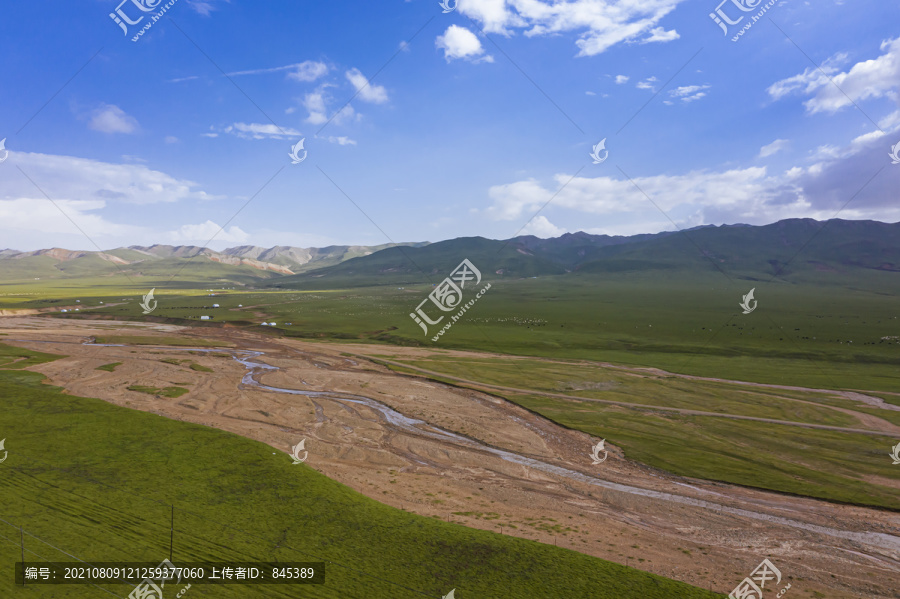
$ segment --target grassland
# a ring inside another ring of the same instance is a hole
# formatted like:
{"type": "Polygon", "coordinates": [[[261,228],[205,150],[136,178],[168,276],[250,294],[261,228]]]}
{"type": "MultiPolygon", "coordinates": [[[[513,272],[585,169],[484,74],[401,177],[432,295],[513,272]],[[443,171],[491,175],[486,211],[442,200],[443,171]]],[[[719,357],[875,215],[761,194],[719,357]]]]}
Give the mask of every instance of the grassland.
{"type": "Polygon", "coordinates": [[[202,347],[216,347],[229,346],[232,345],[226,342],[209,341],[201,339],[186,339],[181,337],[155,336],[121,335],[97,336],[94,342],[104,344],[143,345],[189,347],[201,346],[202,347]]]}
{"type": "MultiPolygon", "coordinates": [[[[717,273],[607,273],[602,276],[573,275],[511,280],[485,273],[493,288],[435,345],[408,315],[431,290],[431,285],[364,287],[352,289],[264,290],[182,282],[166,289],[157,283],[158,309],[146,318],[137,303],[142,290],[107,281],[92,289],[93,314],[107,318],[140,319],[214,327],[245,327],[264,335],[283,335],[305,339],[363,342],[385,346],[400,345],[469,350],[552,358],[557,362],[529,364],[526,370],[505,359],[453,362],[436,358],[410,364],[482,382],[581,397],[581,403],[526,393],[503,395],[558,422],[606,438],[625,449],[628,457],[677,473],[829,499],[897,508],[896,492],[877,482],[892,475],[885,452],[892,439],[747,421],[651,412],[657,406],[849,428],[858,426],[855,417],[832,408],[849,409],[900,425],[900,414],[821,394],[782,390],[775,393],[721,383],[675,379],[636,379],[576,363],[583,360],[656,368],[688,375],[823,389],[861,390],[900,406],[900,310],[897,273],[868,271],[832,282],[828,273],[807,274],[802,283],[728,280],[717,273]],[[759,306],[752,314],[742,315],[737,302],[753,286],[759,306]],[[592,398],[644,405],[646,410],[591,403],[592,398]],[[212,321],[199,321],[200,314],[211,315],[212,321]],[[262,321],[278,323],[273,327],[260,327],[262,321]]],[[[61,290],[31,289],[31,297],[0,297],[0,305],[23,308],[51,301],[65,305],[61,290]]],[[[103,340],[136,343],[136,337],[111,334],[103,340]]],[[[81,293],[71,288],[68,297],[88,297],[81,293]]],[[[9,287],[23,293],[29,287],[9,287]]],[[[85,318],[68,313],[59,317],[85,318]]],[[[165,344],[158,337],[148,343],[165,344]]]]}
{"type": "Polygon", "coordinates": [[[101,370],[110,372],[114,372],[116,367],[122,364],[122,362],[115,362],[113,363],[105,364],[97,367],[96,370],[101,370]]]}
{"type": "Polygon", "coordinates": [[[185,388],[177,386],[160,387],[156,387],[140,385],[131,385],[126,388],[132,391],[158,396],[170,398],[177,398],[189,392],[189,390],[185,388]]]}
{"type": "MultiPolygon", "coordinates": [[[[98,400],[71,396],[43,383],[41,375],[21,371],[21,356],[35,364],[54,357],[0,346],[0,356],[9,367],[0,371],[0,392],[5,398],[3,420],[9,457],[0,467],[0,505],[4,505],[0,531],[0,566],[9,573],[20,554],[18,526],[24,530],[27,560],[159,561],[169,554],[171,509],[175,510],[174,560],[326,561],[326,585],[302,588],[303,596],[342,599],[349,597],[384,598],[442,596],[455,587],[457,597],[497,597],[523,599],[540,596],[630,599],[702,599],[722,596],[564,549],[412,515],[374,502],[304,465],[292,466],[288,457],[263,444],[225,432],[114,406],[98,400]]],[[[0,577],[0,594],[77,599],[106,594],[91,586],[56,586],[14,590],[11,576],[0,577]]],[[[298,592],[294,587],[235,586],[195,587],[189,593],[212,597],[296,597],[298,592]]],[[[125,596],[131,588],[109,586],[117,595],[125,596]]]]}
{"type": "MultiPolygon", "coordinates": [[[[655,367],[695,375],[822,388],[856,388],[900,393],[900,377],[896,376],[900,353],[900,333],[900,311],[893,292],[804,284],[749,282],[729,286],[722,276],[696,275],[690,278],[622,274],[605,278],[578,276],[492,281],[492,288],[438,344],[444,348],[488,350],[511,354],[594,360],[655,367]],[[756,286],[759,308],[750,315],[741,314],[737,304],[750,286],[756,286]]],[[[144,318],[134,289],[128,302],[121,302],[126,290],[118,288],[119,305],[98,307],[90,312],[118,318],[163,320],[209,326],[231,325],[253,327],[261,333],[290,335],[308,339],[359,340],[382,344],[433,345],[408,315],[432,287],[419,286],[402,289],[383,287],[317,291],[268,291],[220,289],[215,297],[176,289],[157,289],[158,309],[144,318]],[[201,314],[211,315],[212,321],[198,321],[201,314]],[[262,322],[277,322],[277,327],[261,327],[262,322]]],[[[27,307],[36,301],[17,302],[15,307],[27,307]]]]}
{"type": "MultiPolygon", "coordinates": [[[[892,437],[813,429],[775,423],[731,419],[724,416],[735,415],[846,428],[860,428],[859,420],[832,407],[872,414],[900,425],[900,412],[888,412],[822,393],[752,387],[720,382],[653,376],[635,376],[634,371],[599,370],[590,364],[483,358],[452,358],[436,354],[428,359],[412,360],[386,356],[421,369],[446,374],[431,378],[450,384],[480,388],[457,381],[457,377],[494,386],[483,390],[507,399],[571,429],[583,431],[622,447],[628,458],[681,475],[842,502],[900,509],[900,499],[895,488],[876,482],[892,480],[893,470],[886,452],[897,440],[892,437]],[[656,407],[684,409],[723,414],[719,417],[659,411],[656,407]],[[595,399],[620,403],[613,405],[591,401],[595,399]],[[515,392],[498,387],[527,390],[515,392]],[[547,394],[527,393],[529,389],[547,394]]],[[[394,370],[422,376],[421,370],[391,366],[394,370]]]]}

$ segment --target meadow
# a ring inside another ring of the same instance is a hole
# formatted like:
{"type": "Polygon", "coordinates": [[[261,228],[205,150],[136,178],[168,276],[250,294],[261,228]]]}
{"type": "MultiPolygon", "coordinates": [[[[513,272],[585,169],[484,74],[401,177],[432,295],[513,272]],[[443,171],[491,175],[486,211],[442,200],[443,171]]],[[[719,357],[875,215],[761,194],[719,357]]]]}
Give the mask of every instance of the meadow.
{"type": "MultiPolygon", "coordinates": [[[[4,290],[28,295],[0,295],[0,308],[42,308],[69,305],[77,296],[91,313],[56,313],[56,317],[146,320],[211,327],[246,327],[264,335],[281,335],[313,341],[350,341],[380,345],[386,358],[395,345],[434,348],[432,357],[409,364],[475,381],[524,389],[522,393],[491,391],[568,427],[580,429],[624,448],[627,457],[678,474],[851,503],[900,509],[887,453],[896,438],[804,428],[788,425],[654,411],[657,406],[859,429],[857,418],[832,408],[849,409],[900,425],[900,412],[881,410],[825,393],[762,390],[732,384],[661,377],[639,379],[608,369],[598,369],[585,361],[655,368],[688,375],[823,389],[861,390],[900,406],[900,312],[893,273],[870,272],[858,275],[851,285],[835,285],[824,279],[798,282],[729,281],[717,273],[624,273],[491,280],[492,289],[435,345],[408,315],[432,289],[424,285],[295,290],[249,288],[230,282],[181,281],[176,289],[162,287],[165,281],[146,281],[147,288],[125,287],[110,278],[82,288],[36,288],[30,283],[6,285],[4,290]],[[553,363],[534,361],[523,367],[514,361],[488,356],[467,361],[442,359],[441,352],[447,348],[554,359],[553,363]],[[159,305],[150,316],[142,316],[139,299],[154,284],[159,305]],[[737,305],[750,286],[756,286],[757,310],[745,315],[737,305]],[[581,403],[540,394],[559,393],[584,398],[581,403]],[[614,400],[638,407],[590,403],[590,399],[614,400]]],[[[106,340],[141,341],[117,337],[113,329],[106,340]]]]}
{"type": "Polygon", "coordinates": [[[574,275],[491,281],[492,289],[435,345],[408,316],[433,288],[427,285],[300,290],[252,289],[234,283],[182,282],[164,289],[165,280],[142,282],[143,287],[123,286],[120,279],[63,284],[5,284],[0,295],[0,309],[57,309],[81,298],[82,312],[57,315],[81,319],[86,305],[90,314],[123,319],[139,319],[204,326],[247,326],[263,333],[311,339],[345,340],[587,360],[654,367],[685,374],[816,388],[859,389],[900,393],[900,306],[892,273],[872,273],[857,286],[828,285],[823,281],[797,283],[738,281],[730,283],[718,273],[621,273],[602,276],[574,275]],[[742,295],[755,286],[759,307],[745,316],[738,305],[742,295]],[[158,308],[146,317],[139,305],[142,295],[155,285],[158,308]],[[262,327],[261,322],[276,322],[276,327],[262,327]]]}

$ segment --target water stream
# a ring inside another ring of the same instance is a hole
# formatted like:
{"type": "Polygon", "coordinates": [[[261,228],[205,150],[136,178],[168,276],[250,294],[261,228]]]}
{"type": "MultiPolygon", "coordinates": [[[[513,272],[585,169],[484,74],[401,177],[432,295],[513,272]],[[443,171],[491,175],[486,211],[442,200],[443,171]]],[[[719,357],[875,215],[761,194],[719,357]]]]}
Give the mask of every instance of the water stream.
{"type": "MultiPolygon", "coordinates": [[[[248,370],[241,379],[244,384],[273,392],[312,397],[324,397],[337,402],[348,402],[365,406],[381,414],[389,424],[408,433],[458,445],[467,449],[479,451],[493,455],[508,462],[521,465],[564,478],[622,493],[674,503],[767,522],[842,539],[890,551],[893,559],[900,560],[900,536],[885,533],[848,531],[728,506],[701,499],[689,497],[607,481],[556,465],[489,446],[431,425],[424,421],[409,417],[374,399],[365,396],[323,391],[308,391],[280,388],[262,384],[257,379],[262,373],[277,371],[281,369],[254,359],[266,355],[260,351],[178,347],[176,351],[221,352],[229,351],[233,358],[248,370]]],[[[723,496],[719,493],[695,487],[690,488],[712,496],[723,496]]],[[[119,344],[85,344],[112,347],[127,347],[119,344]]],[[[175,348],[144,346],[151,349],[170,350],[175,348]]],[[[10,340],[33,342],[37,340],[10,340]]]]}
{"type": "MultiPolygon", "coordinates": [[[[439,428],[418,419],[409,417],[372,398],[342,393],[285,389],[262,384],[255,377],[267,371],[276,371],[280,369],[253,359],[265,354],[261,352],[247,352],[247,357],[233,357],[248,369],[241,382],[270,391],[312,397],[326,397],[335,401],[345,401],[366,406],[382,415],[388,423],[405,432],[455,444],[494,455],[506,461],[565,478],[623,493],[670,502],[763,521],[848,540],[893,551],[893,559],[900,559],[900,536],[883,533],[846,531],[738,508],[723,505],[709,501],[607,481],[536,459],[501,450],[439,428]]],[[[692,486],[695,491],[707,492],[692,486]]],[[[709,491],[710,495],[722,495],[709,491]]]]}

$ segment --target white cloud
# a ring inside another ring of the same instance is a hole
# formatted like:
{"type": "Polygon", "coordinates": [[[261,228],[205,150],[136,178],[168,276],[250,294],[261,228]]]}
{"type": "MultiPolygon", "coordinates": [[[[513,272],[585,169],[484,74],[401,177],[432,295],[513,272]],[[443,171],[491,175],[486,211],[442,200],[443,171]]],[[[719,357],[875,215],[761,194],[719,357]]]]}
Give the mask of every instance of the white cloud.
{"type": "MultiPolygon", "coordinates": [[[[140,164],[116,164],[75,157],[32,153],[16,153],[17,162],[25,173],[54,201],[111,201],[134,204],[170,203],[185,200],[207,200],[220,198],[195,189],[197,184],[188,180],[178,179],[140,164]]],[[[2,199],[34,198],[37,191],[32,183],[23,177],[12,178],[4,184],[2,199]]]]}
{"type": "Polygon", "coordinates": [[[357,145],[356,141],[345,136],[330,136],[326,139],[331,143],[336,143],[341,146],[348,145],[357,145]]]}
{"type": "Polygon", "coordinates": [[[659,25],[660,21],[685,0],[577,0],[569,1],[547,0],[478,0],[459,3],[459,12],[481,23],[486,32],[511,35],[515,29],[521,29],[526,36],[555,35],[568,32],[579,32],[579,39],[575,42],[579,50],[578,56],[590,56],[599,54],[614,45],[625,41],[662,42],[678,38],[676,31],[667,31],[659,25]]]}
{"type": "Polygon", "coordinates": [[[651,76],[645,80],[637,83],[636,86],[639,89],[655,90],[655,86],[653,85],[657,80],[656,76],[651,76]]]}
{"type": "MultiPolygon", "coordinates": [[[[753,206],[765,201],[773,184],[767,176],[765,167],[754,167],[720,172],[694,171],[681,175],[663,175],[633,178],[634,182],[666,212],[683,205],[722,206],[753,206]]],[[[595,214],[613,214],[633,211],[637,208],[654,208],[630,180],[607,177],[592,178],[578,177],[570,180],[570,176],[561,174],[555,177],[556,188],[562,188],[553,200],[553,207],[562,207],[595,214]]],[[[491,187],[488,193],[495,203],[488,211],[489,215],[502,220],[517,218],[543,205],[556,191],[544,187],[533,179],[491,187]]]]}
{"type": "Polygon", "coordinates": [[[646,38],[639,40],[641,44],[657,42],[666,42],[675,40],[680,38],[680,35],[674,30],[667,31],[662,27],[654,27],[649,33],[651,34],[646,38]]]}
{"type": "Polygon", "coordinates": [[[776,139],[775,141],[760,148],[759,157],[764,158],[775,154],[788,146],[790,142],[784,139],[776,139]]]}
{"type": "Polygon", "coordinates": [[[55,199],[53,203],[43,197],[26,196],[13,199],[0,200],[0,226],[5,246],[14,246],[24,242],[31,246],[27,249],[38,249],[32,245],[36,240],[30,238],[29,241],[14,239],[21,236],[43,238],[50,245],[59,245],[59,240],[53,241],[54,236],[69,235],[71,239],[79,241],[81,247],[96,249],[89,240],[94,240],[99,244],[104,237],[133,235],[140,231],[139,227],[111,223],[96,212],[106,207],[106,202],[99,200],[79,200],[55,199]]]}
{"type": "Polygon", "coordinates": [[[623,84],[627,82],[630,78],[630,77],[623,75],[617,75],[615,79],[615,83],[618,84],[623,84]]]}
{"type": "Polygon", "coordinates": [[[170,240],[176,243],[203,245],[207,244],[212,239],[219,242],[243,243],[249,238],[248,234],[236,226],[232,226],[226,229],[222,230],[220,226],[211,220],[208,220],[202,224],[190,225],[184,225],[174,231],[169,232],[168,236],[170,240]]]}
{"type": "Polygon", "coordinates": [[[225,133],[229,133],[245,139],[259,139],[274,138],[274,139],[295,138],[303,134],[295,129],[279,127],[273,124],[249,123],[237,122],[223,129],[225,133]]]}
{"type": "Polygon", "coordinates": [[[179,139],[175,136],[166,136],[164,140],[166,144],[178,143],[179,139]]]}
{"type": "MultiPolygon", "coordinates": [[[[209,0],[187,0],[187,4],[196,12],[204,16],[209,16],[216,7],[213,1],[209,0]]],[[[230,0],[225,0],[226,2],[230,2],[230,0]]]]}
{"type": "Polygon", "coordinates": [[[705,91],[702,91],[710,88],[710,85],[693,85],[691,86],[682,86],[669,91],[669,95],[674,98],[678,98],[687,103],[697,100],[707,95],[705,91]]]}
{"type": "Polygon", "coordinates": [[[107,133],[134,133],[138,128],[138,122],[117,106],[112,105],[103,104],[93,111],[88,125],[91,129],[107,133]]]}
{"type": "Polygon", "coordinates": [[[447,62],[456,59],[463,59],[475,62],[493,62],[493,57],[485,54],[481,43],[477,36],[466,28],[451,24],[444,33],[436,38],[436,47],[444,50],[444,56],[447,62]]]}
{"type": "Polygon", "coordinates": [[[388,102],[387,92],[383,86],[372,84],[358,69],[354,68],[345,73],[346,77],[358,92],[358,97],[362,100],[369,102],[378,104],[388,102]]]}
{"type": "Polygon", "coordinates": [[[856,63],[847,71],[839,72],[838,66],[847,62],[847,54],[838,54],[823,63],[822,70],[832,79],[833,83],[818,69],[808,68],[802,73],[776,82],[768,88],[768,92],[773,99],[777,100],[795,92],[812,97],[803,103],[808,112],[813,114],[820,112],[832,113],[852,105],[851,98],[856,102],[872,98],[886,97],[899,102],[898,91],[900,84],[900,38],[885,41],[880,45],[881,55],[876,58],[856,63]]]}
{"type": "MultiPolygon", "coordinates": [[[[308,117],[304,120],[309,124],[318,125],[325,123],[329,120],[328,113],[328,105],[332,100],[327,90],[335,85],[328,83],[323,83],[317,87],[314,91],[305,95],[302,101],[302,105],[309,113],[308,117]]],[[[340,113],[332,118],[332,122],[339,124],[359,117],[351,105],[347,104],[343,108],[340,113]]]]}
{"type": "MultiPolygon", "coordinates": [[[[807,167],[792,166],[777,174],[769,174],[765,167],[738,168],[724,171],[698,170],[681,174],[634,177],[634,183],[625,178],[602,177],[590,178],[558,174],[547,185],[528,179],[490,187],[487,194],[493,203],[484,213],[497,220],[512,220],[526,217],[542,207],[553,196],[553,208],[602,216],[623,232],[620,227],[659,220],[661,216],[669,217],[681,227],[712,223],[734,223],[763,224],[786,218],[810,218],[825,220],[835,217],[896,222],[900,219],[900,205],[895,204],[896,189],[900,188],[900,169],[883,168],[878,177],[870,178],[874,169],[889,162],[888,153],[895,131],[888,132],[889,138],[879,132],[860,135],[843,147],[832,145],[820,146],[808,160],[814,163],[807,167]]],[[[760,149],[760,156],[772,155],[790,142],[778,139],[760,149]]]]}
{"type": "Polygon", "coordinates": [[[328,73],[329,69],[327,65],[320,62],[308,60],[300,63],[296,63],[278,67],[259,69],[240,71],[228,73],[229,76],[239,76],[246,75],[263,74],[275,72],[288,71],[286,78],[302,82],[310,82],[314,81],[328,73]]]}
{"type": "Polygon", "coordinates": [[[557,237],[567,232],[565,228],[561,228],[554,225],[543,215],[538,215],[529,222],[518,235],[532,235],[543,239],[557,237]]]}

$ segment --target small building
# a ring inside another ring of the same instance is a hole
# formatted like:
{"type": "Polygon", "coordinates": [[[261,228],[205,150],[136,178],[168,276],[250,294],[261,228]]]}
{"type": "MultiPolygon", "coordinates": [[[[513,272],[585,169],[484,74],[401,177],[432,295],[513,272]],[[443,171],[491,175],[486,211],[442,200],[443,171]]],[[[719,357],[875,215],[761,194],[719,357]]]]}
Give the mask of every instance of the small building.
{"type": "Polygon", "coordinates": [[[213,304],[212,307],[214,308],[218,308],[220,307],[219,304],[213,304]]]}
{"type": "Polygon", "coordinates": [[[203,315],[199,318],[202,320],[210,320],[210,316],[206,315],[203,315]]]}
{"type": "Polygon", "coordinates": [[[66,309],[62,309],[61,312],[64,313],[68,312],[68,310],[66,309]]]}
{"type": "Polygon", "coordinates": [[[266,322],[262,322],[260,326],[268,326],[268,323],[266,322]]]}

